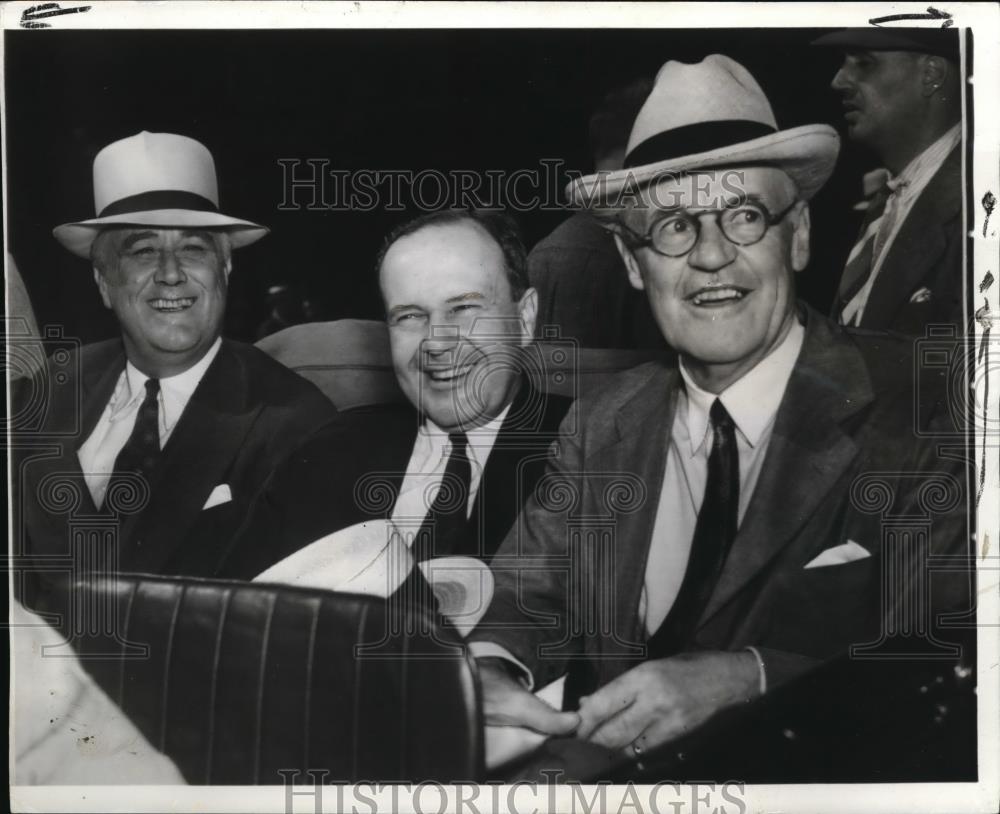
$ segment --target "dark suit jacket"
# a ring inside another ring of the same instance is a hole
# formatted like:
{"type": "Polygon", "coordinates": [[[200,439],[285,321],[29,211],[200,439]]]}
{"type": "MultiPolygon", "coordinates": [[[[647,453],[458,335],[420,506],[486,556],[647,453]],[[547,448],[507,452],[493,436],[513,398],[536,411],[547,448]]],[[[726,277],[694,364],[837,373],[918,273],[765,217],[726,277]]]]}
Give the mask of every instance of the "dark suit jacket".
{"type": "MultiPolygon", "coordinates": [[[[366,520],[391,516],[413,450],[420,419],[415,409],[408,404],[365,407],[341,412],[336,419],[313,435],[273,474],[232,545],[240,557],[224,566],[220,575],[247,579],[320,537],[366,520]]],[[[543,472],[549,448],[571,403],[566,397],[540,394],[525,381],[500,429],[482,474],[463,546],[451,553],[490,559],[543,472]]]]}
{"type": "MultiPolygon", "coordinates": [[[[268,474],[306,434],[333,418],[337,411],[315,386],[253,347],[225,340],[191,398],[162,451],[162,457],[150,478],[148,503],[120,516],[114,527],[119,571],[200,576],[211,576],[223,545],[229,541],[268,474]],[[221,484],[228,485],[233,500],[202,510],[212,491],[221,484]]],[[[82,474],[76,451],[92,432],[110,397],[126,362],[122,342],[115,340],[86,346],[67,357],[53,358],[46,374],[25,382],[16,399],[24,406],[15,409],[15,475],[22,563],[37,574],[46,561],[58,566],[74,560],[80,568],[98,566],[79,550],[71,552],[70,535],[86,526],[106,527],[110,518],[98,514],[82,474]]]]}
{"type": "Polygon", "coordinates": [[[934,323],[950,323],[964,329],[963,302],[963,225],[962,220],[961,145],[953,150],[914,203],[893,242],[870,293],[861,322],[861,328],[890,329],[914,335],[923,335],[925,326],[934,323]],[[924,302],[910,303],[911,297],[923,288],[930,290],[930,298],[924,302]]]}
{"type": "MultiPolygon", "coordinates": [[[[931,554],[966,553],[965,467],[937,457],[932,438],[916,437],[913,417],[943,408],[939,379],[913,389],[912,342],[880,333],[846,331],[814,312],[804,312],[807,336],[782,400],[757,487],[719,581],[686,649],[736,650],[752,645],[760,648],[772,686],[849,647],[879,638],[883,537],[891,529],[889,516],[930,529],[931,554]],[[852,540],[870,552],[872,556],[842,565],[804,569],[820,552],[852,540]],[[935,482],[949,498],[935,505],[931,493],[935,482]]],[[[591,673],[573,681],[583,690],[604,684],[644,659],[645,630],[639,606],[678,390],[683,385],[678,369],[652,362],[621,374],[607,389],[578,401],[579,433],[562,433],[546,474],[492,562],[498,585],[490,609],[469,639],[498,642],[532,670],[539,686],[573,668],[591,673]]],[[[967,573],[950,575],[956,584],[934,577],[932,600],[938,605],[963,606],[967,573]]],[[[902,602],[902,595],[892,592],[887,601],[902,602]]]]}

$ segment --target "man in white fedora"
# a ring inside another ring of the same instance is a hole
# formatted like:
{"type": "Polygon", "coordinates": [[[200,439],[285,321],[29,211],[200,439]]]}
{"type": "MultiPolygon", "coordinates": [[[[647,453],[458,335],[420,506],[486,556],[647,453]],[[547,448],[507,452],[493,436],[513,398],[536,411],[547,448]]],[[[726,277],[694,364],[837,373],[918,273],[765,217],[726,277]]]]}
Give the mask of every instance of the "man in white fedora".
{"type": "MultiPolygon", "coordinates": [[[[744,67],[717,54],[696,64],[666,62],[632,130],[624,171],[581,178],[567,190],[575,204],[591,208],[613,232],[632,285],[646,292],[663,336],[678,353],[680,363],[656,362],[634,368],[579,402],[579,432],[561,435],[538,487],[494,559],[496,586],[493,602],[470,640],[482,672],[486,723],[523,726],[548,734],[569,734],[638,757],[697,726],[722,708],[745,702],[858,644],[879,642],[883,624],[907,599],[928,616],[919,561],[896,592],[880,596],[885,545],[882,522],[897,516],[926,518],[930,554],[965,553],[964,471],[938,459],[929,438],[920,436],[944,398],[929,381],[926,402],[915,399],[910,345],[882,335],[856,335],[795,300],[795,277],[809,263],[810,201],[832,172],[839,146],[836,132],[822,124],[779,130],[765,93],[744,67]],[[567,674],[563,712],[552,708],[529,691],[567,674]],[[937,486],[943,499],[931,507],[924,492],[937,486]]],[[[963,575],[953,575],[955,585],[934,579],[929,596],[934,607],[963,606],[963,575]]]]}
{"type": "Polygon", "coordinates": [[[90,261],[101,298],[120,323],[121,338],[89,345],[51,361],[47,372],[15,393],[14,432],[19,441],[15,485],[20,495],[17,531],[26,598],[44,586],[46,572],[80,568],[209,576],[220,566],[218,559],[268,473],[301,438],[337,413],[330,402],[312,385],[255,348],[220,338],[233,249],[249,245],[268,233],[264,227],[219,212],[214,160],[205,145],[183,135],[143,132],[108,145],[95,158],[93,172],[97,218],[56,226],[53,234],[70,252],[90,261]],[[101,540],[78,532],[82,517],[112,531],[101,540]]]}

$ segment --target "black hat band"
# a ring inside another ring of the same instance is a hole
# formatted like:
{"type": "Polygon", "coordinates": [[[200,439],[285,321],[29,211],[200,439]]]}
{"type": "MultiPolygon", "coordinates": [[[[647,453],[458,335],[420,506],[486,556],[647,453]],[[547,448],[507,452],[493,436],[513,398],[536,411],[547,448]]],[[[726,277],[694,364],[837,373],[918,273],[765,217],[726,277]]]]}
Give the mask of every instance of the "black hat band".
{"type": "Polygon", "coordinates": [[[764,123],[746,120],[718,120],[687,125],[659,133],[646,139],[629,152],[625,159],[624,168],[630,168],[657,163],[684,156],[702,153],[756,139],[776,133],[776,129],[764,123]]]}
{"type": "Polygon", "coordinates": [[[177,190],[155,190],[137,194],[116,200],[105,207],[99,214],[99,218],[140,212],[169,209],[183,209],[218,213],[218,208],[211,200],[192,192],[177,190]]]}

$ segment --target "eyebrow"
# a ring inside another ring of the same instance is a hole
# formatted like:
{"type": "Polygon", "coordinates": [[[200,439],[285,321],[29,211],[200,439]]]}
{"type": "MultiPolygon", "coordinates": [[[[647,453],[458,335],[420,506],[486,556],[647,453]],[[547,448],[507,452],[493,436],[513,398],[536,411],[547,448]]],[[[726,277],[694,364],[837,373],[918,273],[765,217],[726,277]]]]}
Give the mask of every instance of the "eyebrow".
{"type": "Polygon", "coordinates": [[[156,237],[158,233],[151,231],[146,231],[129,234],[129,236],[124,239],[120,247],[120,250],[125,250],[142,240],[156,237]]]}
{"type": "Polygon", "coordinates": [[[447,303],[453,303],[471,300],[486,300],[486,295],[476,291],[472,291],[451,297],[446,300],[447,303]]]}

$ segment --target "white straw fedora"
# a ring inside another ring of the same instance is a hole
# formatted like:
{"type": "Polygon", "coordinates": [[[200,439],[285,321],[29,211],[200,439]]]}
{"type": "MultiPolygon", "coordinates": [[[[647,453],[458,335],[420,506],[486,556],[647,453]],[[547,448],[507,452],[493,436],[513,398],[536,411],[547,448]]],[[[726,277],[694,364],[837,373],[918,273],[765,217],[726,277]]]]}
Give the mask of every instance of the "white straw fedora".
{"type": "Polygon", "coordinates": [[[179,135],[144,132],[109,144],[98,153],[93,163],[93,178],[96,218],[57,226],[52,233],[60,243],[76,255],[89,258],[91,245],[102,227],[116,224],[153,226],[165,228],[201,228],[224,229],[229,233],[234,248],[245,246],[263,237],[270,230],[258,224],[219,213],[217,179],[213,157],[206,147],[194,139],[179,135]]]}
{"type": "Polygon", "coordinates": [[[794,180],[803,199],[808,200],[821,188],[831,174],[839,151],[839,138],[832,126],[817,124],[779,131],[770,103],[754,78],[743,66],[726,56],[715,54],[694,65],[670,60],[659,70],[651,93],[635,120],[626,149],[625,169],[619,171],[595,173],[572,181],[565,189],[571,203],[577,206],[607,206],[625,191],[639,188],[662,175],[716,167],[758,164],[772,165],[781,168],[794,180]]]}

